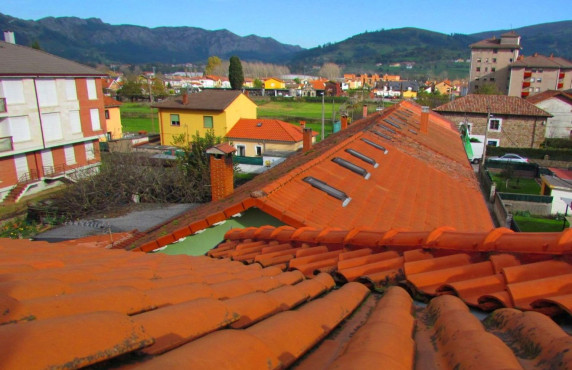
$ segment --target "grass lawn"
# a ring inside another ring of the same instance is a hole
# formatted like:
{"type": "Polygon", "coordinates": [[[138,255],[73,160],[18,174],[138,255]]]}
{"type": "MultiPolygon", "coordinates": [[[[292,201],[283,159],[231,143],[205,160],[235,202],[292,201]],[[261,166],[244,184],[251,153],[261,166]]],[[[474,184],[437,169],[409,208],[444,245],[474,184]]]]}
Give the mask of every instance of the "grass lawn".
{"type": "Polygon", "coordinates": [[[152,121],[151,110],[148,103],[134,103],[126,102],[121,105],[121,114],[122,128],[124,133],[129,132],[147,131],[148,132],[159,132],[157,110],[153,109],[155,115],[152,121]]]}
{"type": "Polygon", "coordinates": [[[563,230],[563,225],[565,222],[565,228],[567,228],[571,225],[566,221],[550,219],[533,217],[529,216],[521,216],[515,215],[514,219],[521,231],[526,232],[558,232],[563,230]]]}
{"type": "Polygon", "coordinates": [[[540,186],[534,179],[524,178],[511,178],[508,182],[508,189],[506,183],[506,179],[505,179],[497,175],[490,174],[496,185],[496,191],[501,192],[539,195],[540,193],[540,186]]]}

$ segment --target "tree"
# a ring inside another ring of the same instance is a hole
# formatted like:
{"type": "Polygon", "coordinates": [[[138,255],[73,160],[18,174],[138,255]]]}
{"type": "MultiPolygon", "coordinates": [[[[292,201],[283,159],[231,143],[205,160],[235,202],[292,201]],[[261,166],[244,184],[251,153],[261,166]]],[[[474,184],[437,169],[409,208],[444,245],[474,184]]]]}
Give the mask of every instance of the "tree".
{"type": "Polygon", "coordinates": [[[31,45],[31,48],[38,50],[42,50],[41,46],[40,45],[38,40],[34,40],[31,45]]]}
{"type": "Polygon", "coordinates": [[[221,59],[219,57],[215,56],[212,56],[208,58],[207,64],[205,68],[205,74],[207,75],[211,75],[216,68],[216,67],[221,65],[222,63],[221,59]]]}
{"type": "Polygon", "coordinates": [[[128,77],[123,81],[123,85],[117,92],[119,96],[130,99],[132,101],[137,98],[142,96],[142,85],[136,76],[133,75],[128,77]]]}
{"type": "Polygon", "coordinates": [[[319,75],[326,78],[330,80],[333,80],[341,76],[341,70],[339,66],[337,64],[333,63],[325,63],[321,68],[319,71],[319,75]]]}
{"type": "Polygon", "coordinates": [[[495,83],[484,83],[474,92],[475,94],[490,95],[502,95],[501,91],[498,88],[495,83]]]}
{"type": "Polygon", "coordinates": [[[168,93],[162,80],[156,78],[152,80],[152,83],[151,88],[154,99],[160,98],[164,98],[168,93]]]}
{"type": "Polygon", "coordinates": [[[229,72],[229,79],[231,86],[232,90],[240,90],[244,83],[244,78],[243,71],[240,59],[236,56],[232,56],[230,59],[229,72]]]}
{"type": "Polygon", "coordinates": [[[264,84],[263,83],[260,79],[255,79],[253,82],[254,89],[255,88],[263,88],[264,84]]]}

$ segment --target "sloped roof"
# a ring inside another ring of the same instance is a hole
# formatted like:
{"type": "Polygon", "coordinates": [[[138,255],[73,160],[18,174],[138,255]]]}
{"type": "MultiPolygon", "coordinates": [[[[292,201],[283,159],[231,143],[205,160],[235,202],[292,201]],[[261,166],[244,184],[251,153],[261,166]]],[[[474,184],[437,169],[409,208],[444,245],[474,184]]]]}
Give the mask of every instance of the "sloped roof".
{"type": "MultiPolygon", "coordinates": [[[[520,49],[522,48],[518,43],[512,44],[501,44],[501,39],[494,37],[493,38],[482,40],[477,42],[470,45],[470,48],[475,49],[520,49]]],[[[509,35],[512,36],[514,35],[509,35]]]]}
{"type": "Polygon", "coordinates": [[[188,110],[200,110],[223,111],[243,93],[237,90],[204,90],[197,93],[188,94],[188,103],[183,105],[183,96],[172,97],[168,98],[161,102],[155,103],[152,107],[161,108],[166,108],[188,110]]]}
{"type": "MultiPolygon", "coordinates": [[[[420,250],[416,241],[420,236],[393,237],[403,250],[404,272],[419,291],[432,289],[434,281],[447,282],[450,287],[424,307],[417,306],[405,289],[390,286],[382,295],[357,282],[346,283],[337,289],[330,273],[319,273],[308,280],[300,270],[284,271],[279,266],[263,267],[257,263],[246,265],[239,261],[179,255],[148,254],[18,240],[0,239],[0,292],[2,312],[0,330],[0,365],[7,369],[83,367],[95,364],[103,368],[123,367],[154,368],[285,368],[296,365],[308,368],[364,368],[372,364],[404,369],[423,368],[424,364],[446,368],[462,367],[513,368],[564,367],[572,365],[572,338],[547,316],[506,307],[494,311],[481,323],[462,301],[476,293],[502,287],[502,279],[509,281],[504,291],[491,295],[503,303],[505,297],[517,297],[517,305],[530,305],[546,312],[565,312],[569,300],[567,262],[550,260],[518,266],[519,260],[508,255],[492,255],[488,261],[478,262],[459,254],[437,257],[432,249],[420,250]],[[541,290],[549,288],[561,296],[535,297],[541,290]]],[[[358,247],[376,238],[375,234],[331,235],[336,231],[276,229],[267,234],[267,228],[260,228],[260,242],[229,241],[238,252],[260,247],[267,252],[296,246],[296,260],[324,254],[320,246],[299,246],[302,240],[315,242],[323,235],[326,242],[349,239],[357,247],[339,254],[338,262],[350,265],[368,249],[358,247]]],[[[498,248],[508,244],[503,233],[499,241],[489,236],[489,243],[498,248]]],[[[458,244],[472,250],[473,238],[468,234],[468,240],[458,244]]],[[[569,242],[549,244],[570,250],[569,242]]],[[[315,264],[316,269],[327,269],[329,264],[315,264]]],[[[446,245],[444,234],[436,240],[446,245]]],[[[385,241],[389,235],[376,234],[385,241]]],[[[384,262],[390,265],[386,250],[384,262]]],[[[569,235],[561,234],[561,239],[570,239],[569,235]]]]}
{"type": "Polygon", "coordinates": [[[122,105],[122,103],[108,96],[104,96],[104,106],[107,107],[118,107],[122,105]]]}
{"type": "Polygon", "coordinates": [[[486,114],[490,111],[491,114],[503,115],[522,116],[552,117],[552,115],[534,105],[526,100],[519,97],[502,95],[470,94],[447,103],[433,109],[433,111],[444,113],[475,113],[486,114]]]}
{"type": "MultiPolygon", "coordinates": [[[[303,140],[303,132],[302,127],[275,119],[247,119],[241,118],[229,132],[225,136],[230,139],[244,139],[265,140],[285,142],[299,142],[303,140]]],[[[313,136],[319,134],[313,130],[313,136]]]]}
{"type": "Polygon", "coordinates": [[[510,68],[518,67],[555,68],[557,69],[562,68],[572,68],[572,62],[562,58],[558,57],[548,57],[543,55],[535,54],[534,55],[522,58],[516,61],[509,65],[510,68]]]}
{"type": "Polygon", "coordinates": [[[319,80],[310,80],[309,82],[315,90],[324,90],[325,88],[325,81],[319,80]]]}
{"type": "Polygon", "coordinates": [[[48,53],[43,51],[20,45],[0,41],[0,76],[58,76],[81,77],[103,77],[107,75],[95,69],[48,53]]]}
{"type": "Polygon", "coordinates": [[[562,91],[558,90],[548,90],[529,96],[525,99],[530,103],[535,104],[552,98],[557,97],[568,102],[568,103],[572,103],[572,95],[562,91]]]}

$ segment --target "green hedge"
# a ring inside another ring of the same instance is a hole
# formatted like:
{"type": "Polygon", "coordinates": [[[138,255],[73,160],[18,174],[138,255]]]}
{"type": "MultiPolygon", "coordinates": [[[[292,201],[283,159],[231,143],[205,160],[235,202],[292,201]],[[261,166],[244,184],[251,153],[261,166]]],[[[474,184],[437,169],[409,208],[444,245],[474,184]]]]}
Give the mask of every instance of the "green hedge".
{"type": "MultiPolygon", "coordinates": [[[[296,101],[308,102],[321,103],[322,101],[322,96],[316,97],[291,97],[275,96],[271,96],[270,99],[272,101],[291,101],[295,100],[296,101]]],[[[343,96],[341,97],[336,97],[326,96],[323,101],[330,103],[333,101],[338,104],[345,103],[348,101],[348,97],[343,96]]]]}
{"type": "Polygon", "coordinates": [[[567,138],[547,138],[541,145],[541,147],[546,148],[553,148],[568,149],[572,149],[572,140],[571,140],[567,138]]]}
{"type": "Polygon", "coordinates": [[[487,156],[501,156],[507,153],[514,153],[530,159],[545,159],[546,155],[548,159],[553,160],[568,161],[572,161],[572,149],[536,148],[523,148],[501,147],[487,146],[487,156]]]}

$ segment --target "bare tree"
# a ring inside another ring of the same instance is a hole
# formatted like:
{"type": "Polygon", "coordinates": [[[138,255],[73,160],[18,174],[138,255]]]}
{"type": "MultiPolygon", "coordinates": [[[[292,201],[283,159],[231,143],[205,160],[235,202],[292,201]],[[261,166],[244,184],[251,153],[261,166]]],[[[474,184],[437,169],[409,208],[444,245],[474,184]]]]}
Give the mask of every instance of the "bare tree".
{"type": "Polygon", "coordinates": [[[325,63],[321,68],[319,71],[319,76],[322,77],[326,78],[330,80],[333,80],[341,76],[341,69],[337,64],[333,63],[325,63]]]}

